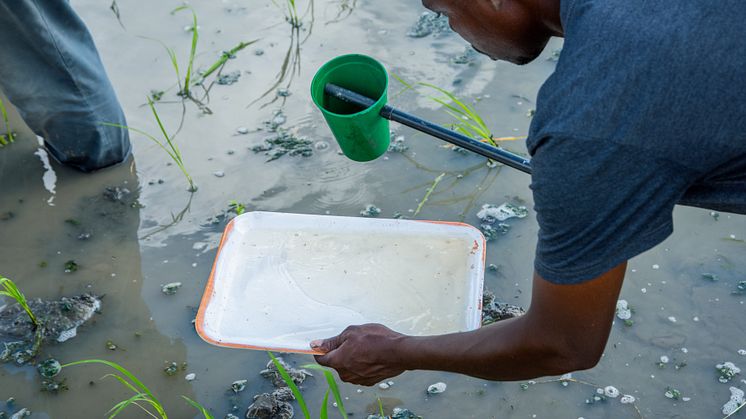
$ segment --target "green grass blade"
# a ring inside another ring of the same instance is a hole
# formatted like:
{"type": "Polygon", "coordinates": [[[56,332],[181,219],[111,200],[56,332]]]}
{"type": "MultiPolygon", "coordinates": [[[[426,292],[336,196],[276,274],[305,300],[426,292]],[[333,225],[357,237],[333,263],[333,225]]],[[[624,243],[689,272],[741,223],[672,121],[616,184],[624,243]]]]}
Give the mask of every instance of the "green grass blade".
{"type": "Polygon", "coordinates": [[[230,50],[221,54],[221,57],[206,70],[200,74],[201,80],[203,80],[210,75],[227,62],[230,57],[234,55],[248,46],[258,41],[258,39],[246,42],[241,42],[236,46],[230,50]]]}
{"type": "MultiPolygon", "coordinates": [[[[136,403],[138,401],[146,400],[146,396],[142,393],[137,393],[128,399],[121,401],[112,407],[107,413],[109,419],[116,417],[120,413],[129,406],[136,403]]],[[[142,405],[136,404],[143,410],[148,411],[142,405]]],[[[148,412],[150,413],[152,417],[152,413],[148,412]]]]}
{"type": "Polygon", "coordinates": [[[130,383],[120,376],[116,374],[107,374],[101,379],[105,378],[112,377],[116,379],[123,385],[128,388],[132,391],[137,394],[144,394],[141,391],[136,388],[130,383]]]}
{"type": "Polygon", "coordinates": [[[125,126],[120,124],[103,122],[102,125],[116,127],[129,130],[135,132],[144,136],[149,139],[155,143],[175,161],[178,163],[179,158],[171,153],[171,151],[162,144],[158,139],[146,132],[136,128],[125,126]]]}
{"type": "Polygon", "coordinates": [[[331,390],[327,389],[324,396],[320,411],[320,416],[319,414],[320,419],[328,419],[328,399],[330,391],[331,390]]]}
{"type": "Polygon", "coordinates": [[[153,394],[148,387],[143,384],[139,379],[126,369],[118,364],[110,361],[98,359],[88,359],[76,361],[62,365],[62,368],[88,364],[100,364],[108,366],[116,370],[129,379],[140,392],[143,393],[160,406],[163,406],[153,394]]]}
{"type": "Polygon", "coordinates": [[[282,365],[277,359],[272,352],[268,352],[269,356],[280,374],[282,378],[289,387],[294,395],[306,419],[311,419],[309,411],[304,399],[297,386],[293,380],[289,375],[282,365]]]}
{"type": "Polygon", "coordinates": [[[190,51],[185,77],[184,84],[182,88],[182,92],[184,95],[188,95],[190,91],[192,74],[199,36],[197,16],[196,12],[188,5],[183,5],[172,10],[171,15],[183,10],[189,10],[192,14],[193,23],[192,28],[192,35],[190,51]]]}
{"type": "Polygon", "coordinates": [[[6,129],[7,135],[7,141],[13,142],[13,135],[6,108],[2,100],[0,100],[0,113],[2,116],[4,124],[6,129]]]}
{"type": "Polygon", "coordinates": [[[187,397],[182,395],[181,397],[185,400],[192,406],[202,413],[205,419],[214,419],[213,415],[203,406],[199,403],[187,397]]]}
{"type": "Polygon", "coordinates": [[[165,128],[155,107],[154,102],[148,96],[148,104],[156,120],[160,130],[164,137],[172,152],[170,154],[179,165],[183,165],[182,157],[180,151],[178,147],[172,140],[165,128]]]}
{"type": "Polygon", "coordinates": [[[381,401],[380,397],[377,397],[377,403],[379,408],[379,412],[381,417],[385,417],[385,415],[383,405],[381,401]]]}
{"type": "Polygon", "coordinates": [[[25,297],[23,294],[13,281],[1,275],[0,276],[0,286],[3,288],[0,291],[0,295],[4,295],[14,299],[24,310],[27,314],[36,328],[40,325],[36,317],[31,310],[25,297]]]}
{"type": "Polygon", "coordinates": [[[439,87],[428,83],[420,82],[419,84],[433,89],[443,94],[447,97],[461,109],[463,114],[467,115],[469,119],[473,120],[475,123],[484,128],[484,132],[485,131],[489,132],[489,130],[481,117],[473,108],[468,105],[464,103],[459,99],[451,92],[439,87]]]}
{"type": "Polygon", "coordinates": [[[317,364],[306,364],[301,367],[315,370],[322,371],[325,377],[328,384],[329,388],[334,396],[339,411],[343,418],[348,418],[344,405],[342,397],[337,384],[335,380],[334,376],[330,370],[317,364]]]}

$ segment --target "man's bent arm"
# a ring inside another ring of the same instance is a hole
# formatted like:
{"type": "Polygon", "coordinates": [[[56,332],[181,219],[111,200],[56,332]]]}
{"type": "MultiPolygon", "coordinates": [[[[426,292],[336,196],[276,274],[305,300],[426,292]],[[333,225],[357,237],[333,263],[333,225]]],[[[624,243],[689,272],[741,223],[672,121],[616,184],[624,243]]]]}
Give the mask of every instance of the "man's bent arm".
{"type": "Polygon", "coordinates": [[[315,343],[314,347],[328,353],[316,358],[319,363],[335,368],[343,380],[360,384],[371,385],[407,370],[439,370],[461,373],[492,380],[519,380],[564,373],[593,367],[601,357],[607,341],[626,267],[625,262],[598,277],[580,284],[557,285],[543,279],[538,274],[534,275],[531,307],[525,315],[493,324],[474,331],[437,336],[417,337],[400,335],[379,325],[363,325],[349,328],[339,336],[315,343]]]}

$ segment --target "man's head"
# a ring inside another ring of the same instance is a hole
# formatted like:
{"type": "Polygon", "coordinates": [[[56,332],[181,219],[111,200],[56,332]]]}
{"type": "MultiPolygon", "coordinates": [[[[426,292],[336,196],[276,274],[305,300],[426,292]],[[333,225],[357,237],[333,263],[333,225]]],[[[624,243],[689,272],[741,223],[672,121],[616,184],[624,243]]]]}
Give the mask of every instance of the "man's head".
{"type": "Polygon", "coordinates": [[[500,59],[519,64],[525,64],[536,58],[541,52],[551,36],[562,36],[559,9],[560,0],[421,0],[424,6],[436,12],[442,13],[448,16],[451,27],[465,39],[477,50],[494,59],[500,59]]]}

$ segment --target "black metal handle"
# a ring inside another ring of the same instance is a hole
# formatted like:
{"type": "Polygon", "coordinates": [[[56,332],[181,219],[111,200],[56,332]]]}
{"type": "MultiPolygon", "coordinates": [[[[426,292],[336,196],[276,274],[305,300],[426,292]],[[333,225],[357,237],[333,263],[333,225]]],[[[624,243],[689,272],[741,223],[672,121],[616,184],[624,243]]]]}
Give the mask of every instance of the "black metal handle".
{"type": "MultiPolygon", "coordinates": [[[[471,138],[413,115],[398,110],[386,104],[379,113],[381,117],[400,123],[414,129],[481,155],[526,173],[531,174],[530,160],[518,155],[471,138]]],[[[329,83],[325,86],[325,93],[329,95],[364,109],[376,104],[374,100],[358,93],[333,84],[329,83]]]]}

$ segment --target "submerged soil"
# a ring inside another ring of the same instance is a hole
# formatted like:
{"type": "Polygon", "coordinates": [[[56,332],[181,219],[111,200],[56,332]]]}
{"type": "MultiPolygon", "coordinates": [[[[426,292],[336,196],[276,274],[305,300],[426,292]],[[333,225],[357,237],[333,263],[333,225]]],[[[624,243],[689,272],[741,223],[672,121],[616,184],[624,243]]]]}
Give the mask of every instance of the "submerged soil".
{"type": "MultiPolygon", "coordinates": [[[[229,59],[222,73],[231,84],[214,84],[199,105],[178,96],[173,69],[163,46],[142,37],[159,39],[175,50],[183,75],[189,51],[191,17],[187,12],[169,13],[183,3],[176,1],[117,0],[121,27],[107,3],[79,0],[72,3],[91,30],[131,126],[153,133],[158,132],[145,96],[159,91],[158,112],[171,134],[184,122],[175,140],[199,191],[190,195],[183,174],[154,143],[133,133],[134,157],[125,164],[86,176],[52,162],[50,172],[38,157],[36,139],[10,109],[17,140],[0,150],[0,273],[15,280],[27,297],[52,301],[83,294],[105,296],[101,308],[68,342],[45,345],[39,360],[52,357],[63,363],[90,358],[109,359],[131,370],[158,395],[172,418],[197,417],[180,395],[197,400],[221,418],[230,413],[243,418],[255,395],[271,394],[275,387],[260,375],[268,360],[267,353],[214,347],[197,337],[192,323],[226,222],[241,206],[253,210],[357,216],[370,204],[381,210],[376,217],[411,217],[437,176],[446,173],[416,218],[484,223],[477,214],[485,203],[496,207],[508,202],[529,208],[526,219],[511,218],[488,245],[485,281],[501,302],[528,308],[537,227],[527,175],[502,167],[489,168],[484,158],[452,151],[439,142],[392,123],[397,149],[365,165],[344,158],[307,93],[316,69],[332,57],[353,51],[377,57],[392,73],[409,82],[424,81],[453,91],[480,112],[497,137],[526,135],[539,85],[552,73],[562,41],[554,40],[540,58],[522,68],[469,53],[467,44],[434,20],[429,27],[419,2],[316,0],[306,14],[309,1],[296,1],[304,24],[296,30],[285,20],[285,11],[269,1],[190,2],[198,17],[199,42],[194,65],[204,70],[240,41],[258,40],[229,59]],[[172,295],[163,292],[164,284],[183,283],[172,295]],[[245,390],[235,393],[230,385],[246,379],[245,390]],[[266,139],[289,139],[268,149],[266,139]],[[282,111],[282,123],[266,124],[282,111]]],[[[389,414],[399,406],[427,418],[523,418],[718,417],[731,394],[729,386],[745,388],[743,373],[722,384],[714,366],[729,361],[744,369],[746,348],[745,295],[736,291],[746,269],[746,217],[678,207],[674,214],[676,233],[663,244],[631,261],[621,296],[632,307],[630,321],[616,320],[601,364],[592,370],[573,374],[573,378],[634,396],[635,404],[623,404],[620,397],[596,397],[596,388],[578,383],[499,383],[439,372],[407,372],[381,387],[340,386],[348,411],[361,418],[378,411],[378,397],[389,414]],[[427,394],[428,385],[439,382],[448,383],[444,393],[427,394]]],[[[0,406],[0,411],[13,412],[27,406],[36,418],[99,417],[131,393],[111,378],[99,379],[110,371],[100,366],[66,367],[61,374],[68,389],[57,393],[41,392],[41,379],[33,366],[0,365],[0,400],[15,397],[12,407],[0,406]]],[[[395,106],[440,123],[454,122],[431,100],[407,90],[392,78],[388,97],[395,106]]],[[[327,386],[321,373],[302,383],[311,410],[317,412],[327,386]]],[[[309,355],[285,355],[286,362],[295,367],[314,361],[309,355]]],[[[502,143],[505,148],[526,152],[521,140],[502,143]]],[[[120,417],[143,417],[134,408],[120,417]]]]}

